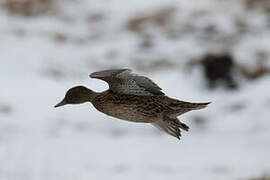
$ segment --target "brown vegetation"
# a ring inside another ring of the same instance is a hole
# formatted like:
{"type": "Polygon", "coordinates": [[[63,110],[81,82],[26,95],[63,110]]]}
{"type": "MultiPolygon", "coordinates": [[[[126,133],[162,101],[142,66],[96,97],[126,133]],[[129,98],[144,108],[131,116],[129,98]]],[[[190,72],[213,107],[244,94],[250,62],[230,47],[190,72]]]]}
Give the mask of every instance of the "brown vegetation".
{"type": "Polygon", "coordinates": [[[12,107],[8,105],[2,104],[0,104],[0,114],[10,114],[12,111],[12,107]]]}
{"type": "Polygon", "coordinates": [[[268,13],[270,13],[270,5],[269,0],[245,0],[245,6],[249,9],[261,9],[268,13]]]}
{"type": "Polygon", "coordinates": [[[5,0],[3,4],[3,5],[10,14],[17,15],[30,16],[37,15],[48,12],[49,10],[52,6],[52,0],[5,0]]]}
{"type": "Polygon", "coordinates": [[[168,23],[171,17],[172,17],[176,10],[174,7],[167,7],[162,9],[161,9],[158,11],[151,14],[145,14],[138,16],[135,17],[129,20],[128,25],[127,25],[129,30],[135,32],[140,32],[142,31],[142,27],[148,24],[154,24],[154,25],[163,27],[164,26],[168,23]]]}
{"type": "Polygon", "coordinates": [[[265,174],[264,175],[257,177],[248,179],[251,180],[270,180],[270,176],[269,176],[265,174]]]}

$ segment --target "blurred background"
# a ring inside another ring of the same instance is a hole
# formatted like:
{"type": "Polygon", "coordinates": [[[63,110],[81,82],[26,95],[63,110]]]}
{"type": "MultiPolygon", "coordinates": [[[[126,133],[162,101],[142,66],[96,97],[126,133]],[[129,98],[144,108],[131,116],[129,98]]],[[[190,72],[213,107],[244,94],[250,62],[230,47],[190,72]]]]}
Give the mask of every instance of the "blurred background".
{"type": "Polygon", "coordinates": [[[1,0],[0,9],[0,180],[35,180],[148,179],[162,180],[166,179],[203,180],[217,179],[232,180],[270,180],[270,93],[270,0],[264,0],[118,0],[1,0]],[[150,125],[121,121],[98,112],[89,104],[70,106],[56,109],[52,107],[63,98],[66,90],[75,85],[84,85],[96,91],[102,91],[108,88],[107,83],[89,78],[91,72],[110,68],[131,68],[137,73],[148,76],[161,86],[166,94],[172,97],[187,101],[198,102],[213,101],[205,110],[190,112],[179,118],[191,127],[188,133],[184,132],[180,141],[161,132],[150,125]]]}

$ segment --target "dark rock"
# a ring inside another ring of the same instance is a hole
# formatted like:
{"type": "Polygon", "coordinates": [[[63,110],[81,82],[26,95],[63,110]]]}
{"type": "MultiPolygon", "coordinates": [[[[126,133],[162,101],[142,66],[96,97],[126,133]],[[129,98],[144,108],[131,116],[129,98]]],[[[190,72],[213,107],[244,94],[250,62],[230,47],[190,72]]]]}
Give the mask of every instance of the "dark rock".
{"type": "Polygon", "coordinates": [[[231,55],[226,53],[227,54],[208,54],[203,57],[201,61],[200,61],[203,67],[204,71],[205,78],[207,79],[209,88],[215,88],[218,84],[222,84],[226,87],[230,89],[236,89],[237,85],[233,77],[233,69],[235,69],[235,64],[232,56],[231,55]]]}

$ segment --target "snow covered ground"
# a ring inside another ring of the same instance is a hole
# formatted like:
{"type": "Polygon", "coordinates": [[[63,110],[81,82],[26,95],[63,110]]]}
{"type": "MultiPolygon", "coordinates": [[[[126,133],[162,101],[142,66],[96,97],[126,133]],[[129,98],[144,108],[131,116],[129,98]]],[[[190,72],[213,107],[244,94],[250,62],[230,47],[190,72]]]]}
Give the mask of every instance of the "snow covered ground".
{"type": "Polygon", "coordinates": [[[252,69],[260,62],[266,66],[270,66],[270,30],[269,25],[270,15],[262,1],[255,5],[249,0],[207,0],[203,1],[189,0],[151,0],[147,1],[137,0],[73,0],[67,1],[57,0],[49,7],[49,12],[25,16],[7,10],[4,1],[0,3],[0,180],[52,180],[127,179],[188,179],[223,180],[246,179],[262,176],[270,172],[270,93],[270,76],[264,76],[251,82],[239,77],[240,89],[232,91],[220,88],[213,90],[207,89],[200,67],[188,68],[187,63],[209,52],[231,52],[237,63],[252,69]],[[105,115],[97,111],[89,104],[69,106],[56,109],[52,107],[62,99],[67,89],[80,84],[97,91],[105,90],[108,86],[101,81],[87,78],[91,72],[112,67],[128,67],[141,74],[148,76],[161,86],[166,94],[172,97],[184,100],[197,102],[212,101],[211,105],[206,109],[185,114],[180,118],[191,127],[188,133],[184,132],[181,141],[155,129],[151,125],[126,122],[105,115]]]}

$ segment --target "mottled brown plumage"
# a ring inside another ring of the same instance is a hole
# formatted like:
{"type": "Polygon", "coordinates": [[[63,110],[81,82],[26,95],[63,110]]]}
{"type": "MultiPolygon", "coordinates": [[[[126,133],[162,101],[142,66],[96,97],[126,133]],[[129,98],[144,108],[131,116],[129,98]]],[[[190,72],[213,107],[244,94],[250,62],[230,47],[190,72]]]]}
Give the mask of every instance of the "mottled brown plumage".
{"type": "Polygon", "coordinates": [[[70,89],[66,94],[65,98],[58,104],[54,107],[58,107],[67,104],[80,104],[86,102],[91,102],[97,110],[111,116],[124,120],[135,122],[151,123],[155,126],[180,140],[181,133],[180,129],[188,131],[189,127],[177,119],[178,116],[188,111],[205,108],[210,103],[193,103],[181,101],[165,96],[160,87],[159,87],[151,80],[143,76],[139,76],[131,73],[131,71],[127,69],[117,69],[115,70],[109,70],[92,73],[89,77],[102,79],[109,83],[109,90],[99,93],[82,86],[78,86],[70,89]]]}

